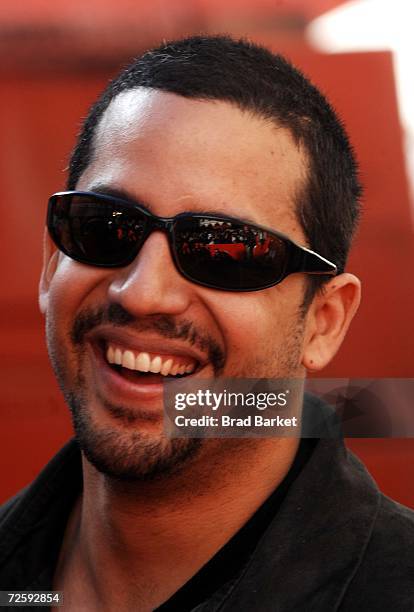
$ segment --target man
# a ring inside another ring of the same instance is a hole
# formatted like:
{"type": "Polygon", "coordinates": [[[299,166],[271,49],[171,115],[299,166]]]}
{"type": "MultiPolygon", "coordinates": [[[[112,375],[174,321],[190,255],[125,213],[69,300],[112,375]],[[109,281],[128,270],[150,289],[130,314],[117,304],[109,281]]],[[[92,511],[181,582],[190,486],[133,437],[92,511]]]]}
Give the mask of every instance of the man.
{"type": "Polygon", "coordinates": [[[169,438],[163,428],[163,380],[167,378],[304,378],[306,372],[322,369],[337,352],[360,301],[359,279],[343,270],[358,215],[359,187],[354,157],[339,121],[322,95],[284,59],[252,44],[223,37],[194,37],[147,52],[112,82],[89,113],[70,162],[68,193],[55,195],[50,201],[40,297],[52,365],[73,416],[76,438],[53,459],[34,484],[5,505],[0,524],[2,589],[61,590],[68,610],[319,610],[412,610],[414,605],[413,569],[414,514],[382,496],[361,464],[336,439],[299,441],[296,437],[229,439],[169,438]],[[242,249],[254,239],[269,246],[255,257],[242,249]],[[240,248],[237,260],[225,255],[229,242],[240,248]]]}

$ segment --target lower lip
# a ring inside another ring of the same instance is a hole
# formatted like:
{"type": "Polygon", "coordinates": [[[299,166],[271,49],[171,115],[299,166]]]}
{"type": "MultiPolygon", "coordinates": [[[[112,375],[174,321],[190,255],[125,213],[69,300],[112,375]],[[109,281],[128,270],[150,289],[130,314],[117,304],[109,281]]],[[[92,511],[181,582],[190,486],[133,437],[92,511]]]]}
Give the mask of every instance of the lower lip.
{"type": "Polygon", "coordinates": [[[96,345],[89,345],[93,354],[92,358],[96,365],[97,378],[96,382],[99,390],[104,398],[112,403],[127,402],[143,402],[155,403],[157,408],[161,408],[160,402],[163,397],[163,392],[164,386],[162,382],[133,382],[126,379],[108,364],[103,355],[102,349],[96,345]]]}

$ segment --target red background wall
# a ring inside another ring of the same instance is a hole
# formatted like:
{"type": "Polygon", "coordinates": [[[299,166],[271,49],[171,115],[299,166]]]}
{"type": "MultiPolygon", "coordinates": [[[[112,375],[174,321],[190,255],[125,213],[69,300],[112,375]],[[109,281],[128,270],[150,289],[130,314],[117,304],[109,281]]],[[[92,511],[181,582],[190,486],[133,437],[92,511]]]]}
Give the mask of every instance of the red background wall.
{"type": "MultiPolygon", "coordinates": [[[[43,338],[43,325],[36,303],[37,284],[41,263],[41,244],[47,197],[65,185],[64,169],[81,119],[97,93],[107,81],[110,69],[90,66],[86,69],[80,65],[74,70],[51,67],[41,72],[20,68],[17,74],[5,70],[0,81],[0,116],[1,122],[0,173],[2,192],[0,203],[0,260],[2,264],[2,289],[0,313],[2,391],[1,398],[0,468],[2,474],[0,502],[32,479],[48,459],[71,434],[69,418],[48,364],[43,338]]],[[[355,54],[332,56],[318,55],[301,45],[288,49],[290,55],[330,97],[344,119],[359,157],[365,191],[365,213],[348,269],[362,278],[364,291],[361,309],[340,353],[323,375],[335,377],[413,377],[412,352],[413,341],[414,277],[411,272],[414,261],[414,246],[407,185],[402,150],[402,135],[397,112],[391,56],[386,53],[355,54]]],[[[414,508],[414,440],[353,440],[348,443],[363,459],[385,492],[414,508]]],[[[272,38],[267,43],[277,48],[272,38]]]]}

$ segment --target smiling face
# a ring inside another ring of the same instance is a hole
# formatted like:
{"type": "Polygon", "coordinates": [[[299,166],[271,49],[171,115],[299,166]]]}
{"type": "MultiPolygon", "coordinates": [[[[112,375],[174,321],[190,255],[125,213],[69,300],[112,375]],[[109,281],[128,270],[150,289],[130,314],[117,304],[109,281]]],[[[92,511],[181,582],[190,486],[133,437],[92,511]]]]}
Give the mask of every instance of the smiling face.
{"type": "MultiPolygon", "coordinates": [[[[301,309],[306,279],[303,274],[293,274],[278,285],[258,292],[232,293],[195,285],[180,275],[172,260],[166,235],[158,231],[151,234],[133,263],[121,268],[104,269],[81,264],[54,250],[44,270],[41,303],[46,316],[48,345],[52,363],[74,417],[76,431],[87,458],[101,470],[121,478],[145,477],[168,471],[204,448],[200,440],[168,440],[163,433],[162,378],[174,375],[267,378],[303,376],[302,358],[305,324],[301,309]]],[[[137,89],[117,96],[105,113],[96,132],[93,159],[77,185],[77,190],[110,192],[141,203],[157,216],[170,217],[185,211],[206,212],[233,216],[279,230],[300,244],[305,244],[304,233],[295,215],[295,199],[306,181],[305,158],[287,130],[223,102],[196,101],[154,90],[137,89]]]]}

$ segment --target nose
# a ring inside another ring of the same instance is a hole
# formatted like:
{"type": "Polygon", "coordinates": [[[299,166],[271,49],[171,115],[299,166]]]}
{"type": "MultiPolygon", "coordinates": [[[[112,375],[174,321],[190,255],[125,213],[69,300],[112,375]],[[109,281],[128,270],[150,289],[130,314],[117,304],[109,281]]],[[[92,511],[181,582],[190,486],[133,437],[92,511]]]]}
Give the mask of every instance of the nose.
{"type": "Polygon", "coordinates": [[[167,236],[163,232],[155,231],[147,239],[134,261],[124,268],[116,269],[108,290],[110,302],[116,302],[131,314],[137,317],[166,314],[175,315],[181,314],[187,310],[192,300],[193,287],[189,281],[182,277],[176,269],[169,248],[167,236]]]}

